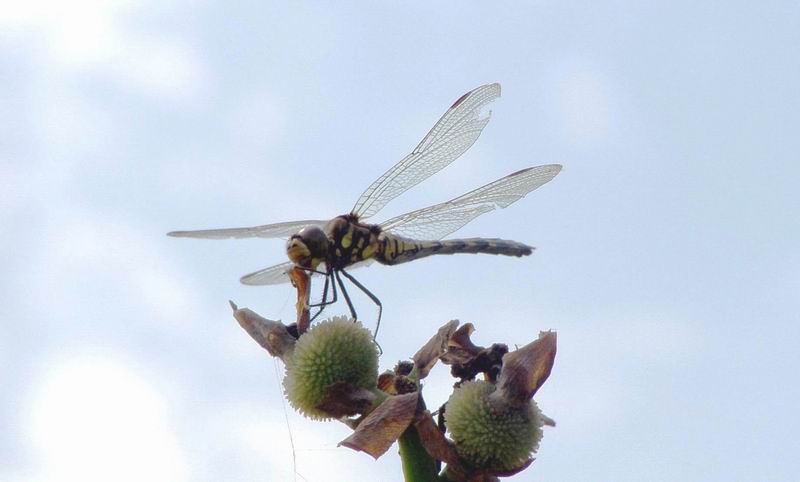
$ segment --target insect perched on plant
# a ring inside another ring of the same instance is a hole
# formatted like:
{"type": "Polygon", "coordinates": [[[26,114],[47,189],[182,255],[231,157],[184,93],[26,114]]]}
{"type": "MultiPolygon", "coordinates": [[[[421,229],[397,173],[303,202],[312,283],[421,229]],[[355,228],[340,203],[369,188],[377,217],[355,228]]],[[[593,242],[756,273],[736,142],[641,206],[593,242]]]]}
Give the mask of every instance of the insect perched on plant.
{"type": "Polygon", "coordinates": [[[453,162],[475,142],[490,119],[490,112],[484,110],[486,105],[500,96],[500,85],[495,83],[479,87],[461,96],[445,113],[411,153],[392,167],[364,191],[350,212],[329,220],[307,220],[269,224],[255,227],[169,232],[169,236],[215,239],[261,237],[266,238],[288,237],[286,251],[290,261],[263,269],[243,276],[241,282],[248,285],[265,285],[290,282],[289,270],[296,268],[325,277],[321,302],[308,306],[320,308],[311,320],[318,316],[326,306],[337,301],[337,284],[341,290],[354,320],[358,316],[340,276],[345,277],[366,294],[379,307],[377,332],[383,307],[379,299],[346,270],[373,261],[388,265],[394,265],[433,255],[467,253],[484,253],[519,257],[531,254],[533,248],[520,242],[492,238],[442,239],[484,213],[508,206],[549,181],[559,173],[562,166],[555,164],[525,168],[449,201],[407,213],[379,224],[364,222],[396,197],[453,162]],[[329,286],[332,292],[332,299],[328,300],[329,286]]]}

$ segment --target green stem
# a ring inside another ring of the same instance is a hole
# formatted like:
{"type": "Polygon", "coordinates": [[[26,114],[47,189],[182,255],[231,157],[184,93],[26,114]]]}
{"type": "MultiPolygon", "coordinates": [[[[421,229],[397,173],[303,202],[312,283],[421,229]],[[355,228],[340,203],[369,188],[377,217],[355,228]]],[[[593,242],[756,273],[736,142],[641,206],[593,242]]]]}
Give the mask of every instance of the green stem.
{"type": "Polygon", "coordinates": [[[413,426],[409,426],[398,440],[405,482],[433,482],[438,480],[435,460],[428,454],[421,442],[419,434],[413,426]]]}

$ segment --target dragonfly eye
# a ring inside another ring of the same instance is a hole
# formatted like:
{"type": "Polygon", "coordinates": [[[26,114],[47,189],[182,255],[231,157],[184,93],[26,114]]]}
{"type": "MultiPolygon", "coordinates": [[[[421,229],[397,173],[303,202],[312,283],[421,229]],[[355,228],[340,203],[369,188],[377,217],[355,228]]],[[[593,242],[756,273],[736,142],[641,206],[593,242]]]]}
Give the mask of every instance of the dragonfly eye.
{"type": "Polygon", "coordinates": [[[289,239],[287,243],[287,254],[291,261],[301,266],[313,267],[325,260],[328,248],[328,239],[322,229],[316,226],[308,226],[300,231],[289,239]]]}

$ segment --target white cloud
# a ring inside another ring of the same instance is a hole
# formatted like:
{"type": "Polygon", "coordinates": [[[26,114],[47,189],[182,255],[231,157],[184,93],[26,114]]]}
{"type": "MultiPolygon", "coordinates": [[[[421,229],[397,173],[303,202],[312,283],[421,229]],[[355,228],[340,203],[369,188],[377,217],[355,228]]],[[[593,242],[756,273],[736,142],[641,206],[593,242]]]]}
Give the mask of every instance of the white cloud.
{"type": "Polygon", "coordinates": [[[140,6],[126,0],[81,0],[73,2],[60,2],[52,0],[41,0],[29,2],[17,2],[3,1],[0,5],[0,25],[24,39],[27,44],[44,53],[43,61],[48,64],[48,75],[53,75],[51,69],[55,67],[67,72],[107,74],[124,87],[157,97],[175,100],[192,100],[205,88],[205,72],[199,57],[192,47],[175,34],[138,32],[125,27],[124,18],[140,6]]]}
{"type": "Polygon", "coordinates": [[[72,2],[60,2],[53,0],[34,0],[27,2],[4,1],[1,5],[3,13],[0,17],[0,24],[18,31],[38,32],[53,56],[63,62],[77,64],[107,60],[120,49],[123,40],[116,22],[116,18],[130,2],[115,0],[80,0],[72,2]]]}
{"type": "Polygon", "coordinates": [[[47,365],[55,368],[38,388],[29,415],[30,438],[42,457],[41,472],[36,478],[43,481],[159,481],[185,481],[187,474],[187,463],[175,433],[171,430],[168,411],[163,397],[141,377],[114,359],[92,356],[57,361],[47,365]]]}

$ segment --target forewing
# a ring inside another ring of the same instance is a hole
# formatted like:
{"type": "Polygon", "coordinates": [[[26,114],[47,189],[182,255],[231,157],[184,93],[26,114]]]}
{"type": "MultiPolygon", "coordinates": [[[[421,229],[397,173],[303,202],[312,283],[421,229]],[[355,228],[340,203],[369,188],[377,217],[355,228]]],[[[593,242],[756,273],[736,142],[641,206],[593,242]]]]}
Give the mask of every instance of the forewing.
{"type": "MultiPolygon", "coordinates": [[[[276,265],[245,275],[240,278],[241,283],[247,285],[271,285],[291,282],[288,273],[294,266],[292,262],[287,262],[276,265]]],[[[354,264],[347,268],[348,271],[372,264],[373,260],[369,259],[354,264]]],[[[324,262],[317,267],[316,271],[326,273],[326,266],[324,262]]]]}
{"type": "Polygon", "coordinates": [[[477,139],[490,118],[490,111],[484,112],[485,106],[500,96],[500,85],[496,83],[479,87],[463,95],[450,107],[411,153],[392,167],[363,192],[352,211],[362,219],[368,218],[376,213],[390,201],[410,188],[444,168],[466,151],[477,139]]]}
{"type": "Polygon", "coordinates": [[[549,181],[559,173],[562,166],[555,164],[532,167],[519,171],[449,201],[408,213],[389,220],[380,225],[383,229],[391,233],[422,240],[433,240],[440,239],[456,231],[480,215],[498,208],[505,208],[549,181]]]}
{"type": "Polygon", "coordinates": [[[322,227],[326,222],[321,220],[304,220],[300,221],[286,222],[250,227],[185,231],[175,231],[167,233],[168,236],[179,237],[211,239],[250,238],[254,237],[267,238],[275,238],[288,237],[294,234],[304,227],[314,225],[322,227]]]}
{"type": "Polygon", "coordinates": [[[270,285],[290,282],[288,271],[293,268],[293,263],[289,262],[279,264],[245,275],[240,278],[240,283],[247,285],[270,285]]]}

